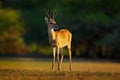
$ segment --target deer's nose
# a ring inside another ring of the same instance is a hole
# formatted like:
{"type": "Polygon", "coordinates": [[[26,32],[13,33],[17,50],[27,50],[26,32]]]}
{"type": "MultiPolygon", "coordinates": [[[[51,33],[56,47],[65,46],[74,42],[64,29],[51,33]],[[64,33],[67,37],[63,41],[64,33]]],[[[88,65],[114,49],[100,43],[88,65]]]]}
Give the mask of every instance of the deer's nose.
{"type": "Polygon", "coordinates": [[[57,29],[60,27],[56,24],[54,24],[54,28],[57,29]]]}
{"type": "Polygon", "coordinates": [[[55,24],[56,28],[60,28],[59,27],[56,23],[56,26],[55,24]]]}

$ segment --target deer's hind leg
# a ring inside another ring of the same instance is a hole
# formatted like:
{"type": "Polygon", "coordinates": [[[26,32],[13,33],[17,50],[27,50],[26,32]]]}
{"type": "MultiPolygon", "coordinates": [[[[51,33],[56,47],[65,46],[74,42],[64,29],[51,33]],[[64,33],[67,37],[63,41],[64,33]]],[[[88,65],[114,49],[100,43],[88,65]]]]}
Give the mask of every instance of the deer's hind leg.
{"type": "Polygon", "coordinates": [[[72,70],[72,59],[71,46],[69,45],[67,46],[69,57],[69,69],[72,70]]]}

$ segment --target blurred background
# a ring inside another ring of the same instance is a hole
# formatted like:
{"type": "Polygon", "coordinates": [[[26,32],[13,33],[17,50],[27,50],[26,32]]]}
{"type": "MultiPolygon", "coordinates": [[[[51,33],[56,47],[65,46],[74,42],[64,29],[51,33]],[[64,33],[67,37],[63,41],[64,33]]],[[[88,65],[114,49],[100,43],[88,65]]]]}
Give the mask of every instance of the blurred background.
{"type": "MultiPolygon", "coordinates": [[[[57,23],[60,27],[60,29],[65,28],[69,29],[72,33],[73,34],[72,47],[72,56],[74,57],[101,58],[120,59],[120,0],[58,0],[8,0],[0,0],[0,55],[1,57],[10,56],[16,56],[37,57],[45,57],[52,56],[52,50],[49,44],[48,38],[47,27],[47,26],[44,20],[45,14],[45,10],[56,10],[57,14],[57,16],[55,19],[57,23]]],[[[64,50],[65,56],[67,56],[67,52],[65,48],[64,50]]]]}

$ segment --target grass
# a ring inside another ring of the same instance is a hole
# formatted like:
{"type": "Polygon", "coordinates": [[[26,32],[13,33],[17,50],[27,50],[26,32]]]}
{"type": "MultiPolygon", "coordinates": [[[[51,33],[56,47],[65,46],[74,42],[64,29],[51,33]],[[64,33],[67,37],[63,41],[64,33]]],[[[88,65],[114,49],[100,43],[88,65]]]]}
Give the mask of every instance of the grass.
{"type": "Polygon", "coordinates": [[[72,67],[73,65],[73,70],[71,71],[69,71],[69,65],[67,60],[64,61],[62,65],[62,69],[61,71],[57,71],[57,65],[56,63],[56,67],[55,71],[52,71],[51,68],[51,59],[44,59],[26,58],[0,58],[0,80],[120,80],[120,63],[106,61],[102,60],[98,61],[92,60],[88,61],[90,60],[73,59],[73,62],[72,67]]]}

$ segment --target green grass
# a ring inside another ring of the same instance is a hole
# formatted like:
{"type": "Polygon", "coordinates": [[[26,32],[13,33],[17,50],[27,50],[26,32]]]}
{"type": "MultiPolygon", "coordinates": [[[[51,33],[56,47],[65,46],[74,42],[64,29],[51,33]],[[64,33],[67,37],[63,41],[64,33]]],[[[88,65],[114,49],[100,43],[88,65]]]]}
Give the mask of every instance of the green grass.
{"type": "Polygon", "coordinates": [[[88,60],[73,59],[73,65],[72,63],[73,69],[72,71],[69,71],[69,67],[68,60],[65,60],[62,65],[62,69],[61,71],[57,71],[57,63],[56,66],[55,71],[52,71],[51,68],[51,59],[44,59],[26,58],[0,58],[0,80],[120,80],[120,63],[105,61],[104,60],[100,61],[96,61],[92,60],[88,61],[88,60]]]}

